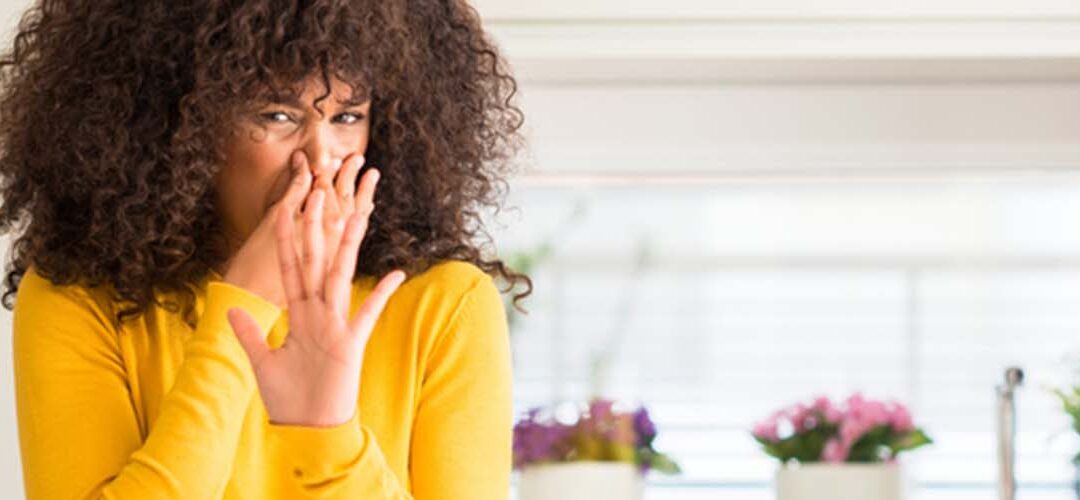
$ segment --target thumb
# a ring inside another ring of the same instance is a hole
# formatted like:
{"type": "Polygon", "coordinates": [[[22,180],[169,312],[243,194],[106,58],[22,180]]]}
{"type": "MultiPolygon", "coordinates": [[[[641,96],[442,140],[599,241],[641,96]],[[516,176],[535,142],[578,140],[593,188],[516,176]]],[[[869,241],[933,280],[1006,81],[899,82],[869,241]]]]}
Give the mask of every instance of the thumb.
{"type": "Polygon", "coordinates": [[[269,349],[259,326],[249,314],[241,308],[234,307],[227,310],[227,317],[239,342],[247,354],[254,371],[269,354],[269,349]]]}

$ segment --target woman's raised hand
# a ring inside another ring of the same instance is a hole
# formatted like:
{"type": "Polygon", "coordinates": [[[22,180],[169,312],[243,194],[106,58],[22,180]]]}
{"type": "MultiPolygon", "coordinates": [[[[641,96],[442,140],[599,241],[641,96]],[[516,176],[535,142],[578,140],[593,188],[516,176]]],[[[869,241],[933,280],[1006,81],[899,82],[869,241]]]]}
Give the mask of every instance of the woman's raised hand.
{"type": "Polygon", "coordinates": [[[387,301],[405,278],[405,273],[397,269],[384,276],[350,319],[349,312],[353,276],[360,247],[374,204],[374,193],[379,173],[373,169],[366,172],[354,197],[351,192],[353,183],[348,177],[350,166],[345,163],[339,173],[336,188],[326,179],[317,179],[303,206],[302,258],[296,254],[294,210],[286,202],[275,208],[275,230],[280,276],[288,307],[289,333],[280,348],[271,350],[265,341],[266,335],[246,312],[238,308],[229,310],[228,319],[250,360],[271,423],[284,425],[333,426],[349,420],[357,410],[362,362],[370,334],[387,301]]]}
{"type": "MultiPolygon", "coordinates": [[[[293,221],[299,221],[302,215],[300,209],[314,188],[321,188],[335,194],[326,198],[324,224],[326,228],[327,259],[332,258],[336,253],[345,221],[352,214],[362,208],[360,197],[353,193],[357,175],[364,163],[364,158],[357,154],[349,156],[341,164],[335,180],[331,185],[332,171],[314,178],[305,153],[297,150],[290,159],[291,181],[285,194],[274,204],[226,265],[225,282],[244,288],[281,307],[286,307],[286,297],[280,274],[279,253],[276,248],[275,225],[279,211],[286,211],[293,216],[293,221]]],[[[303,232],[297,232],[295,236],[295,246],[300,249],[303,244],[303,232]]]]}
{"type": "MultiPolygon", "coordinates": [[[[291,181],[284,195],[272,205],[257,226],[228,260],[223,278],[225,282],[245,289],[282,308],[287,305],[283,286],[280,278],[278,253],[276,248],[275,223],[280,212],[289,212],[297,221],[301,215],[299,209],[310,192],[313,184],[313,175],[303,159],[303,155],[299,153],[290,160],[291,181]]],[[[298,238],[295,244],[299,245],[303,242],[298,238]]]]}

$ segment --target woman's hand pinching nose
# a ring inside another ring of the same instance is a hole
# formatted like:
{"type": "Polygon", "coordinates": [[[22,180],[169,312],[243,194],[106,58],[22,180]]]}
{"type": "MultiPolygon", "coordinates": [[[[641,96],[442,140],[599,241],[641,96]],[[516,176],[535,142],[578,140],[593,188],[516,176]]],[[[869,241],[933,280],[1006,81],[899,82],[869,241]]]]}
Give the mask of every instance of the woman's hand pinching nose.
{"type": "MultiPolygon", "coordinates": [[[[281,307],[286,305],[285,292],[278,273],[272,270],[279,268],[275,237],[275,222],[279,214],[284,213],[292,217],[294,221],[298,221],[301,205],[312,189],[313,179],[301,155],[293,158],[292,168],[292,178],[285,194],[269,208],[256,228],[227,263],[223,279],[228,283],[248,290],[281,307]]],[[[303,242],[297,238],[295,244],[298,248],[303,242]]]]}
{"type": "Polygon", "coordinates": [[[361,243],[367,228],[378,174],[373,170],[362,178],[358,194],[347,198],[355,208],[345,219],[344,229],[329,266],[327,266],[327,240],[335,240],[327,230],[326,217],[327,189],[316,187],[308,196],[304,207],[302,257],[297,255],[294,245],[294,219],[283,212],[279,213],[275,226],[281,276],[288,304],[289,333],[279,349],[269,350],[264,333],[247,313],[237,307],[229,310],[228,319],[251,363],[270,421],[276,424],[315,426],[331,426],[343,423],[356,414],[363,359],[367,344],[377,319],[393,293],[406,278],[401,270],[390,271],[380,280],[352,318],[348,317],[353,289],[352,284],[361,243]]]}
{"type": "MultiPolygon", "coordinates": [[[[324,190],[323,213],[327,257],[335,255],[347,221],[354,214],[358,212],[358,206],[364,206],[363,196],[374,196],[374,185],[370,185],[370,193],[366,192],[361,179],[362,188],[359,193],[354,193],[356,184],[356,178],[364,163],[364,157],[358,154],[354,154],[345,159],[341,167],[331,179],[332,172],[328,170],[320,175],[316,182],[316,188],[324,190]]],[[[366,212],[365,217],[371,214],[366,212]]]]}

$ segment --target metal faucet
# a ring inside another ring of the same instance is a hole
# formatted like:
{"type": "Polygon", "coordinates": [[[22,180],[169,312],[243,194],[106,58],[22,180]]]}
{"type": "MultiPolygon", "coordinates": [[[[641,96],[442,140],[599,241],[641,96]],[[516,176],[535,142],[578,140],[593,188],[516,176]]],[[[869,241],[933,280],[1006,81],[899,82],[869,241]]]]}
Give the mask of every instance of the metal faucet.
{"type": "Polygon", "coordinates": [[[1022,384],[1024,376],[1022,370],[1018,367],[1010,367],[1005,370],[1004,383],[996,387],[997,401],[998,465],[999,463],[998,494],[999,500],[1015,500],[1016,491],[1015,464],[1015,426],[1016,422],[1014,393],[1016,388],[1022,384]]]}

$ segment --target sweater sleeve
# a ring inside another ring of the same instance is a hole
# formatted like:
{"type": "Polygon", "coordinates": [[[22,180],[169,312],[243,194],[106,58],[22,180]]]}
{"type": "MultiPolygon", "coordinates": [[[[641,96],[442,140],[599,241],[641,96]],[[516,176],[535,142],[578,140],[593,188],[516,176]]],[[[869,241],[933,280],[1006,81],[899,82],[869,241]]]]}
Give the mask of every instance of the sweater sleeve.
{"type": "Polygon", "coordinates": [[[238,287],[219,282],[209,283],[203,311],[193,335],[185,342],[184,356],[173,385],[163,400],[159,415],[144,441],[140,435],[118,339],[108,314],[81,287],[58,287],[29,271],[19,285],[13,317],[13,347],[18,427],[27,499],[124,499],[149,498],[172,499],[221,498],[237,448],[243,417],[256,389],[254,374],[224,315],[229,308],[237,306],[246,309],[266,332],[282,311],[275,305],[238,287]]]}
{"type": "Polygon", "coordinates": [[[411,441],[410,458],[411,493],[389,467],[372,431],[355,414],[351,420],[338,426],[322,428],[270,424],[271,435],[292,461],[290,475],[309,498],[338,499],[362,498],[376,500],[504,500],[509,497],[512,453],[511,357],[505,311],[497,288],[489,277],[485,276],[468,289],[441,333],[428,357],[411,441]]]}

